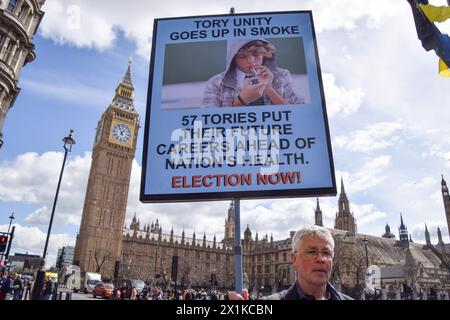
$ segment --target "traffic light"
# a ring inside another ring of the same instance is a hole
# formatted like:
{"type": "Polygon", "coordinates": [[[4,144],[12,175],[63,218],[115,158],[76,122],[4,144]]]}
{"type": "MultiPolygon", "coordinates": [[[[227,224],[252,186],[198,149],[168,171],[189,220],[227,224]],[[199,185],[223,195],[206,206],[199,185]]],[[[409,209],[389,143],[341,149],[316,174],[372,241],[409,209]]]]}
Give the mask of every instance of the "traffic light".
{"type": "Polygon", "coordinates": [[[175,256],[175,254],[172,258],[172,272],[171,277],[172,275],[172,281],[177,282],[177,278],[178,262],[178,256],[175,256]]]}
{"type": "Polygon", "coordinates": [[[215,287],[216,286],[218,285],[218,282],[216,277],[216,273],[211,273],[211,281],[210,279],[211,286],[215,287]]]}
{"type": "Polygon", "coordinates": [[[1,235],[0,238],[0,253],[2,253],[6,250],[8,241],[8,236],[6,235],[1,235]]]}
{"type": "Polygon", "coordinates": [[[114,272],[114,279],[117,280],[119,276],[120,261],[118,260],[115,261],[114,272]]]}

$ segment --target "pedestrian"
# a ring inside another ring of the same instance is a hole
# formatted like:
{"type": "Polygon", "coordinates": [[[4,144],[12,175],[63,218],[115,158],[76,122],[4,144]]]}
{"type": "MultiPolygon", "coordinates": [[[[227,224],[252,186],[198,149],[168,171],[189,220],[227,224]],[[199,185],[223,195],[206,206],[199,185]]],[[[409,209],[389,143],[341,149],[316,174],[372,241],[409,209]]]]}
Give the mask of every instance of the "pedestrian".
{"type": "Polygon", "coordinates": [[[7,277],[5,272],[1,271],[0,274],[0,300],[4,300],[4,293],[2,289],[3,286],[5,282],[7,277]]]}
{"type": "Polygon", "coordinates": [[[143,300],[147,300],[147,297],[149,293],[149,286],[146,284],[142,290],[140,294],[140,299],[143,300]]]}
{"type": "MultiPolygon", "coordinates": [[[[291,255],[292,265],[296,272],[297,279],[288,289],[264,298],[264,300],[353,300],[352,298],[339,292],[333,287],[329,281],[333,264],[334,252],[334,241],[330,231],[324,227],[314,226],[310,226],[297,231],[294,236],[292,242],[292,251],[291,255]]],[[[243,300],[242,296],[235,292],[229,292],[230,300],[243,300]]]]}
{"type": "Polygon", "coordinates": [[[24,287],[24,283],[21,274],[17,274],[15,278],[13,283],[14,287],[13,292],[13,300],[21,300],[22,298],[24,287]]]}
{"type": "Polygon", "coordinates": [[[137,298],[137,291],[135,286],[133,286],[131,290],[130,299],[131,300],[136,300],[137,298]]]}
{"type": "Polygon", "coordinates": [[[123,300],[128,297],[129,299],[129,294],[131,294],[127,291],[129,290],[128,286],[126,282],[123,282],[120,288],[120,299],[123,300]]]}
{"type": "Polygon", "coordinates": [[[10,274],[6,276],[5,277],[2,282],[1,289],[3,297],[3,300],[13,300],[14,280],[14,274],[10,274]]]}
{"type": "Polygon", "coordinates": [[[116,286],[114,290],[114,295],[116,300],[120,300],[121,298],[121,294],[120,287],[116,286]]]}
{"type": "Polygon", "coordinates": [[[52,298],[54,287],[54,283],[51,277],[52,276],[47,276],[47,280],[45,284],[45,287],[43,291],[43,295],[42,300],[52,300],[52,298]]]}

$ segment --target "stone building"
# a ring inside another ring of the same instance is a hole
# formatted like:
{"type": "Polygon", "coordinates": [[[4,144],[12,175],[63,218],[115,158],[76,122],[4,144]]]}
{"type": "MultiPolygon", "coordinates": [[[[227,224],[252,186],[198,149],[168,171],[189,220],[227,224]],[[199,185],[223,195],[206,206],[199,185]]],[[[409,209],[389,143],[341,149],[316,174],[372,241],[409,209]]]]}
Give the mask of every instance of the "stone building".
{"type": "Polygon", "coordinates": [[[20,272],[32,272],[37,271],[40,267],[42,259],[41,256],[37,255],[28,254],[28,252],[24,253],[26,254],[20,253],[15,253],[14,255],[10,255],[9,258],[9,262],[10,262],[12,266],[12,270],[20,272]]]}
{"type": "MultiPolygon", "coordinates": [[[[420,292],[425,297],[431,293],[436,295],[440,292],[448,297],[450,286],[450,262],[448,258],[448,250],[442,239],[441,231],[438,227],[437,231],[439,240],[437,246],[431,244],[429,232],[425,224],[425,231],[426,245],[413,243],[403,219],[400,214],[399,240],[390,232],[390,228],[387,223],[383,237],[372,236],[353,233],[353,227],[343,230],[335,229],[331,230],[336,243],[332,280],[336,286],[344,292],[355,297],[360,297],[365,286],[365,279],[367,267],[372,265],[379,269],[378,288],[383,291],[387,298],[404,297],[409,290],[417,296],[420,292]]],[[[449,200],[445,182],[442,177],[442,192],[444,199],[444,207],[447,218],[449,208],[445,205],[449,200]]],[[[341,189],[341,198],[344,191],[342,184],[341,189]]]]}
{"type": "Polygon", "coordinates": [[[349,201],[345,192],[344,185],[341,177],[341,191],[338,202],[338,212],[336,213],[335,224],[334,229],[347,230],[351,235],[355,235],[357,230],[356,222],[352,212],[350,210],[350,205],[349,201]]]}
{"type": "Polygon", "coordinates": [[[56,262],[56,268],[59,269],[63,269],[61,268],[67,267],[73,264],[74,253],[75,247],[73,246],[62,246],[64,247],[59,248],[57,253],[56,262]]]}
{"type": "MultiPolygon", "coordinates": [[[[400,239],[396,240],[388,224],[382,237],[354,233],[356,229],[356,219],[349,213],[350,203],[341,182],[341,189],[339,210],[336,216],[347,230],[330,228],[336,243],[334,265],[332,276],[332,281],[340,290],[359,298],[365,285],[365,273],[368,265],[374,265],[380,268],[379,286],[383,288],[387,297],[397,292],[402,295],[404,282],[416,292],[423,291],[425,296],[436,289],[446,293],[450,288],[450,269],[447,258],[446,247],[438,230],[439,241],[437,247],[431,244],[428,229],[426,232],[427,244],[414,244],[408,236],[407,229],[401,214],[399,230],[400,239]],[[367,245],[367,257],[364,251],[367,245]]],[[[141,278],[150,282],[167,283],[172,279],[172,256],[178,256],[177,280],[179,284],[203,287],[211,287],[211,273],[215,275],[219,287],[233,288],[233,235],[230,231],[230,227],[234,222],[234,208],[232,203],[228,211],[228,217],[225,221],[225,238],[220,242],[206,240],[205,235],[201,239],[197,239],[195,233],[188,239],[183,232],[181,236],[174,235],[173,231],[165,234],[158,222],[149,226],[145,226],[141,229],[139,220],[135,217],[130,226],[124,230],[124,239],[121,268],[127,270],[123,276],[141,278]],[[166,279],[159,282],[155,279],[166,279]]],[[[257,233],[254,238],[248,224],[242,240],[243,256],[243,266],[246,281],[245,285],[251,289],[268,293],[288,287],[296,278],[291,266],[290,255],[293,230],[285,240],[274,241],[266,235],[260,240],[257,233]]],[[[320,206],[318,200],[315,215],[316,224],[322,221],[320,206]]]]}
{"type": "MultiPolygon", "coordinates": [[[[368,265],[375,265],[380,269],[379,288],[383,288],[387,297],[397,293],[402,294],[404,282],[417,293],[423,291],[425,296],[435,289],[439,292],[447,292],[450,288],[450,269],[446,249],[440,230],[438,230],[438,246],[432,246],[427,228],[426,233],[426,245],[413,243],[407,234],[407,228],[401,214],[398,241],[391,232],[388,224],[382,237],[353,233],[356,229],[356,222],[353,216],[342,212],[351,208],[342,183],[339,201],[344,203],[337,214],[338,219],[350,230],[330,229],[336,242],[334,265],[332,276],[332,281],[340,290],[359,298],[365,285],[365,275],[368,265]],[[342,222],[345,215],[350,223],[342,222]]],[[[121,265],[121,276],[141,279],[162,285],[167,284],[173,279],[173,256],[177,256],[177,283],[183,286],[210,287],[213,273],[219,288],[233,288],[233,233],[229,230],[234,221],[234,207],[232,202],[225,223],[224,239],[220,242],[214,237],[212,241],[206,239],[205,235],[199,239],[194,234],[187,238],[184,232],[179,236],[164,232],[158,222],[141,227],[139,220],[135,216],[129,228],[124,229],[121,265]]],[[[248,224],[242,240],[243,258],[243,267],[245,274],[245,285],[251,289],[267,293],[280,290],[289,286],[296,279],[290,260],[292,231],[287,239],[276,241],[266,235],[260,239],[257,234],[253,237],[248,224]]],[[[315,212],[316,224],[322,221],[320,205],[318,201],[315,212]]]]}
{"type": "Polygon", "coordinates": [[[32,41],[44,14],[41,8],[46,0],[5,0],[0,2],[0,148],[3,143],[3,135],[2,131],[6,116],[8,112],[12,107],[20,91],[18,86],[19,76],[23,66],[32,61],[36,58],[35,48],[32,41]]]}
{"type": "MultiPolygon", "coordinates": [[[[209,288],[212,286],[220,288],[234,288],[234,273],[233,234],[229,232],[231,223],[234,223],[234,204],[231,203],[225,223],[225,238],[221,241],[217,241],[215,235],[212,241],[206,239],[205,233],[199,238],[193,233],[191,237],[187,237],[183,231],[181,235],[174,235],[173,230],[169,233],[164,233],[158,221],[149,225],[141,226],[140,222],[135,216],[129,227],[124,229],[123,236],[122,254],[120,266],[120,277],[142,279],[151,283],[163,285],[175,280],[175,272],[178,285],[209,288]],[[174,256],[176,256],[176,268],[173,264],[174,256]]],[[[288,287],[294,279],[294,274],[290,264],[291,237],[280,241],[274,241],[272,236],[266,235],[260,240],[257,233],[253,239],[249,226],[246,227],[242,241],[244,280],[246,286],[259,291],[270,292],[288,287]]]]}
{"type": "Polygon", "coordinates": [[[130,179],[132,163],[135,154],[137,137],[139,128],[139,117],[134,107],[133,102],[134,87],[131,78],[131,59],[126,72],[122,80],[117,87],[114,98],[101,117],[97,126],[92,155],[92,159],[79,233],[76,240],[74,263],[80,266],[81,270],[100,272],[112,277],[116,263],[122,255],[123,231],[130,179]]]}

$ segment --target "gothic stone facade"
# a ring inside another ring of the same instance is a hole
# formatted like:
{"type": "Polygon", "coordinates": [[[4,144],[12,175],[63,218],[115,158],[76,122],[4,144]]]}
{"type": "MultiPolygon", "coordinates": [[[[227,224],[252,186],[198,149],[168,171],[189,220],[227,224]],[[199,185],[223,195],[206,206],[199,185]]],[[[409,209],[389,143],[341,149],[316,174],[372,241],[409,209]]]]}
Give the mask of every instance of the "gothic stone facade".
{"type": "MultiPolygon", "coordinates": [[[[172,230],[169,234],[163,232],[158,223],[140,228],[140,222],[134,217],[130,227],[124,230],[123,237],[122,253],[119,276],[125,278],[139,278],[155,285],[165,286],[171,281],[175,280],[174,271],[176,275],[177,283],[186,286],[209,288],[212,286],[220,288],[234,288],[234,259],[232,245],[227,244],[231,239],[225,239],[220,242],[216,241],[215,236],[212,240],[207,240],[205,235],[197,240],[195,233],[190,237],[186,237],[184,232],[179,236],[174,235],[172,230]],[[173,256],[177,256],[176,270],[174,270],[173,256]]],[[[263,239],[259,240],[258,235],[253,239],[248,225],[242,243],[243,253],[244,285],[249,288],[270,292],[288,287],[294,281],[295,276],[290,264],[291,237],[281,241],[274,241],[266,235],[263,239]]],[[[225,223],[226,227],[234,222],[233,216],[229,216],[225,223]]],[[[229,211],[233,209],[232,205],[229,211]]]]}
{"type": "MultiPolygon", "coordinates": [[[[437,246],[432,245],[427,235],[427,244],[417,244],[407,237],[408,232],[401,216],[399,231],[400,239],[396,240],[388,224],[382,237],[356,234],[356,221],[350,210],[350,203],[341,182],[341,192],[338,205],[339,210],[336,216],[336,224],[343,228],[330,229],[336,242],[334,264],[331,281],[341,290],[356,297],[360,296],[365,284],[365,275],[367,264],[379,266],[381,280],[380,285],[388,296],[402,289],[404,282],[416,292],[430,292],[432,287],[447,293],[450,288],[450,268],[447,251],[438,229],[439,242],[437,246]]],[[[233,288],[233,270],[232,231],[231,227],[234,223],[233,204],[231,204],[225,224],[225,236],[221,242],[206,240],[205,236],[201,239],[196,239],[195,234],[190,238],[185,237],[184,231],[181,236],[164,233],[159,225],[144,226],[141,231],[139,220],[135,217],[129,228],[124,230],[122,261],[121,266],[124,277],[139,278],[161,285],[167,284],[173,277],[172,260],[174,255],[178,257],[177,282],[185,286],[210,287],[213,273],[219,287],[233,288]]],[[[256,235],[254,239],[248,225],[242,243],[243,253],[244,285],[252,290],[275,291],[288,287],[295,279],[290,259],[292,232],[285,240],[274,241],[266,236],[261,239],[256,235]]],[[[315,213],[316,224],[322,224],[321,210],[318,201],[315,213]]]]}

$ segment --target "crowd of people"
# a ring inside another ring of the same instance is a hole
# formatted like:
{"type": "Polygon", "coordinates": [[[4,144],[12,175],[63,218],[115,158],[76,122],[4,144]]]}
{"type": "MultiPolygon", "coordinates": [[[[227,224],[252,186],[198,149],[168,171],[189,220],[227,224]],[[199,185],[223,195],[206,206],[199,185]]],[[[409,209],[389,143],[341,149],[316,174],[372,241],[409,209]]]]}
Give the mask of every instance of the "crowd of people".
{"type": "Polygon", "coordinates": [[[24,291],[26,287],[26,284],[22,278],[21,274],[11,272],[11,273],[5,271],[0,273],[1,278],[0,283],[0,300],[21,300],[23,296],[24,291]]]}
{"type": "MultiPolygon", "coordinates": [[[[33,285],[34,281],[34,277],[27,275],[23,275],[19,273],[11,272],[5,270],[0,272],[0,300],[26,300],[31,298],[31,292],[33,285]]],[[[40,300],[52,300],[56,287],[55,281],[48,275],[44,280],[41,294],[40,295],[40,300]]]]}
{"type": "MultiPolygon", "coordinates": [[[[296,232],[292,241],[291,262],[296,274],[296,279],[288,289],[265,297],[252,295],[245,288],[241,294],[234,291],[226,292],[210,289],[211,290],[189,288],[185,289],[178,289],[174,288],[168,289],[146,284],[139,288],[122,280],[115,286],[111,295],[113,299],[120,300],[254,300],[258,299],[273,300],[352,300],[352,298],[336,289],[330,282],[334,253],[334,240],[329,230],[323,227],[311,226],[302,229],[296,232]]],[[[28,286],[18,273],[1,273],[0,300],[18,300],[22,298],[24,288],[28,286]]],[[[55,295],[55,286],[51,277],[47,276],[40,299],[49,300],[55,295]]],[[[404,299],[415,299],[414,293],[411,287],[405,282],[403,288],[403,296],[387,297],[385,298],[404,299]]],[[[357,298],[372,300],[383,298],[383,292],[377,290],[372,292],[366,290],[362,296],[357,298]]],[[[438,296],[435,287],[429,294],[427,298],[432,298],[448,299],[448,295],[438,296]]],[[[419,296],[420,300],[425,297],[419,296]]]]}
{"type": "MultiPolygon", "coordinates": [[[[125,282],[116,286],[112,298],[116,300],[228,300],[227,292],[223,292],[218,290],[206,289],[197,289],[197,290],[190,288],[184,289],[164,289],[158,286],[152,287],[146,284],[139,292],[136,287],[129,287],[125,282]]],[[[253,295],[251,299],[254,299],[253,295]]]]}

